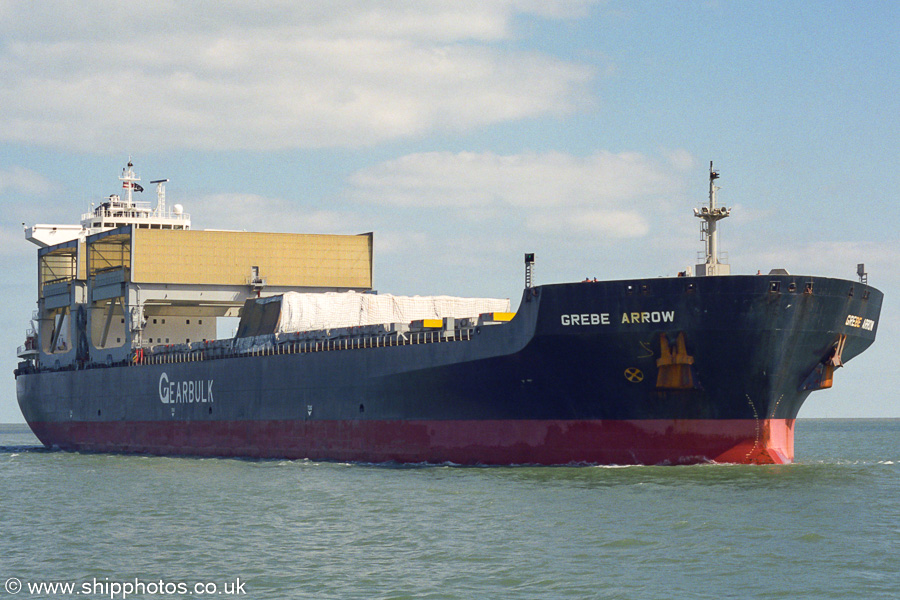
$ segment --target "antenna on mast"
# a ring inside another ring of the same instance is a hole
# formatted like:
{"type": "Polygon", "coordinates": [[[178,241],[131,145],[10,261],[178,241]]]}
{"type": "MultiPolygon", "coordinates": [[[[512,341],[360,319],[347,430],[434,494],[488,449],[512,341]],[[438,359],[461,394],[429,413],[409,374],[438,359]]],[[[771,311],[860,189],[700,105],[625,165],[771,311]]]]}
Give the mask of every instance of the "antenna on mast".
{"type": "Polygon", "coordinates": [[[122,170],[122,176],[118,178],[123,182],[122,188],[126,190],[126,205],[130,207],[133,206],[133,191],[143,192],[143,188],[136,182],[140,181],[140,177],[137,177],[133,169],[133,163],[130,157],[126,167],[122,170]]]}
{"type": "Polygon", "coordinates": [[[730,275],[730,265],[719,261],[717,230],[717,222],[729,216],[732,209],[724,207],[718,208],[716,204],[716,191],[720,189],[713,182],[721,176],[713,167],[714,162],[710,161],[709,180],[709,205],[698,209],[694,208],[694,215],[703,220],[701,227],[701,239],[706,241],[704,264],[697,264],[696,272],[697,276],[730,275]]]}
{"type": "Polygon", "coordinates": [[[533,275],[534,269],[535,257],[534,253],[526,253],[524,257],[525,267],[525,285],[526,289],[532,289],[534,284],[533,275]]]}
{"type": "Polygon", "coordinates": [[[156,214],[159,216],[165,216],[166,212],[165,195],[165,183],[169,181],[168,179],[161,179],[149,182],[152,184],[157,184],[157,203],[156,214]]]}

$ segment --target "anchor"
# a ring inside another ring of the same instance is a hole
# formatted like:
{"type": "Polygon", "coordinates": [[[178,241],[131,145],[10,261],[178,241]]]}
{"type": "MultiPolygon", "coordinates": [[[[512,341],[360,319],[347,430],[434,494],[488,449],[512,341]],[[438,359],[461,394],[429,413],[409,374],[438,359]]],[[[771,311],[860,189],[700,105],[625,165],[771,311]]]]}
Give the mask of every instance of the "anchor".
{"type": "Polygon", "coordinates": [[[847,336],[841,333],[824,357],[819,362],[806,378],[800,388],[801,391],[813,391],[832,387],[834,370],[843,366],[841,356],[846,342],[847,336]]]}
{"type": "Polygon", "coordinates": [[[660,333],[660,340],[661,356],[656,362],[658,369],[656,389],[692,389],[696,387],[691,366],[694,362],[694,358],[687,353],[684,332],[679,332],[674,346],[670,347],[666,333],[660,333]]]}

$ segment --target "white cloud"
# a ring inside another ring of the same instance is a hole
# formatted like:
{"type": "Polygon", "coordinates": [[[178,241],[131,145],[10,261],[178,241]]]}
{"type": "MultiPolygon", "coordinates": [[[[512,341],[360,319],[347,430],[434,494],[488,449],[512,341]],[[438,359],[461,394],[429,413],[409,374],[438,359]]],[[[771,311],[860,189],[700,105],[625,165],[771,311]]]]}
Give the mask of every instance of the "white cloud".
{"type": "Polygon", "coordinates": [[[637,198],[667,193],[677,180],[676,175],[665,165],[642,154],[630,152],[619,153],[598,152],[586,157],[554,152],[540,154],[498,155],[490,152],[470,153],[431,152],[409,155],[362,170],[351,177],[354,198],[360,201],[402,206],[474,207],[489,208],[493,205],[540,208],[603,205],[619,205],[637,198]]]}
{"type": "Polygon", "coordinates": [[[51,181],[42,175],[31,170],[17,166],[13,166],[6,169],[0,169],[0,194],[20,194],[30,196],[44,196],[58,192],[60,188],[59,184],[51,181]]]}
{"type": "Polygon", "coordinates": [[[675,149],[673,150],[664,150],[663,153],[671,165],[676,169],[680,171],[688,171],[692,169],[696,161],[691,153],[684,149],[675,149]]]}
{"type": "Polygon", "coordinates": [[[582,13],[588,2],[380,2],[349,0],[330,4],[274,2],[262,6],[222,1],[212,11],[206,3],[152,3],[141,8],[109,2],[45,5],[3,4],[5,41],[0,51],[0,139],[84,150],[109,150],[110,141],[133,135],[146,148],[264,149],[366,145],[438,131],[467,130],[504,121],[570,112],[591,103],[586,86],[594,74],[587,66],[497,44],[510,38],[514,16],[528,11],[549,18],[571,18],[582,13]]]}
{"type": "Polygon", "coordinates": [[[192,217],[192,226],[196,229],[220,229],[277,232],[310,233],[361,233],[369,230],[360,219],[351,214],[345,214],[338,211],[312,210],[293,202],[283,199],[265,197],[253,194],[235,194],[214,194],[201,196],[185,205],[185,209],[192,217]]]}
{"type": "Polygon", "coordinates": [[[900,284],[896,267],[900,260],[900,242],[854,241],[818,241],[801,244],[780,244],[775,247],[769,245],[765,247],[747,248],[741,261],[747,264],[757,264],[764,265],[768,268],[787,268],[789,272],[799,274],[813,274],[833,276],[852,280],[856,278],[856,265],[864,262],[870,274],[869,283],[879,288],[884,284],[891,286],[900,284]]]}
{"type": "Polygon", "coordinates": [[[649,232],[649,226],[646,219],[635,211],[622,211],[580,210],[569,212],[531,215],[526,221],[527,229],[540,233],[551,233],[565,235],[594,235],[617,238],[641,237],[649,232]]]}
{"type": "Polygon", "coordinates": [[[683,175],[666,157],[656,158],[633,152],[597,152],[586,157],[555,152],[500,155],[489,152],[428,152],[404,156],[358,171],[349,178],[348,199],[370,209],[377,207],[376,247],[380,252],[385,242],[390,253],[405,254],[411,262],[424,260],[442,265],[459,258],[460,264],[485,264],[494,257],[507,255],[512,248],[546,247],[551,243],[567,249],[576,240],[582,249],[606,248],[613,241],[643,237],[668,214],[661,200],[684,185],[683,175]],[[408,233],[413,222],[428,230],[428,237],[394,231],[399,222],[408,233]]]}
{"type": "Polygon", "coordinates": [[[408,232],[390,231],[386,231],[383,233],[377,233],[374,241],[377,255],[388,254],[393,254],[405,252],[429,252],[434,250],[433,239],[423,232],[417,231],[408,232]]]}
{"type": "Polygon", "coordinates": [[[17,264],[26,264],[35,259],[37,247],[26,241],[24,237],[24,233],[22,228],[9,224],[4,224],[0,229],[0,256],[5,260],[15,260],[17,264]]]}
{"type": "Polygon", "coordinates": [[[728,205],[732,210],[730,224],[732,223],[737,227],[748,224],[771,219],[777,214],[777,210],[773,208],[763,208],[751,203],[737,203],[733,205],[729,203],[728,205]]]}
{"type": "Polygon", "coordinates": [[[0,2],[0,32],[7,36],[26,33],[39,39],[54,40],[84,38],[103,39],[117,32],[127,39],[163,30],[182,38],[201,29],[230,32],[235,30],[258,31],[288,28],[302,33],[323,32],[334,36],[357,37],[362,34],[383,37],[420,37],[424,39],[482,39],[491,40],[509,36],[510,14],[529,13],[551,18],[572,18],[582,16],[592,0],[435,0],[331,0],[327,2],[298,2],[291,0],[267,0],[251,4],[238,0],[218,0],[213,11],[208,3],[200,0],[165,1],[136,4],[125,4],[111,0],[84,0],[75,5],[64,1],[44,2],[40,10],[12,1],[0,2]]]}

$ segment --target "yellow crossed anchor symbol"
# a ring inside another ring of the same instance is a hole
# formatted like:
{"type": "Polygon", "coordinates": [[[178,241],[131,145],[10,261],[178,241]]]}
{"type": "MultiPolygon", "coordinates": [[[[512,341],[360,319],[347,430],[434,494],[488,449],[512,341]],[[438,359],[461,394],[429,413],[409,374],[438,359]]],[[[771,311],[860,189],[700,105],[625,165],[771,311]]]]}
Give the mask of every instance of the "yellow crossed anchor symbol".
{"type": "Polygon", "coordinates": [[[625,377],[631,382],[636,383],[641,382],[644,377],[643,373],[641,370],[634,367],[628,367],[624,372],[625,377]]]}

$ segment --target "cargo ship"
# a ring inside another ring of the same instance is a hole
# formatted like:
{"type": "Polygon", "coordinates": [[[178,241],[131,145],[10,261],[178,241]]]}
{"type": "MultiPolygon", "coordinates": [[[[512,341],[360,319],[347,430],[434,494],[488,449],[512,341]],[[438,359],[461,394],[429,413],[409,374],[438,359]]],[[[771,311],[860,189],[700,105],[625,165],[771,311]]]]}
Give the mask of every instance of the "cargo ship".
{"type": "Polygon", "coordinates": [[[26,229],[26,238],[38,245],[38,303],[15,376],[19,406],[32,431],[46,447],[75,451],[374,462],[480,464],[598,464],[787,463],[793,461],[795,418],[810,393],[831,387],[837,370],[874,343],[883,294],[868,283],[862,264],[856,280],[788,274],[783,268],[753,275],[733,275],[717,249],[717,223],[732,213],[716,203],[718,173],[710,162],[709,202],[696,210],[705,246],[700,263],[678,276],[536,285],[533,279],[534,255],[525,254],[525,288],[514,313],[507,299],[397,296],[374,293],[372,283],[373,235],[317,235],[194,230],[182,205],[166,206],[165,179],[157,179],[157,206],[134,199],[143,189],[130,161],[121,176],[123,196],[112,194],[73,225],[36,225],[26,229]],[[240,318],[233,335],[218,335],[223,317],[240,318]]]}

